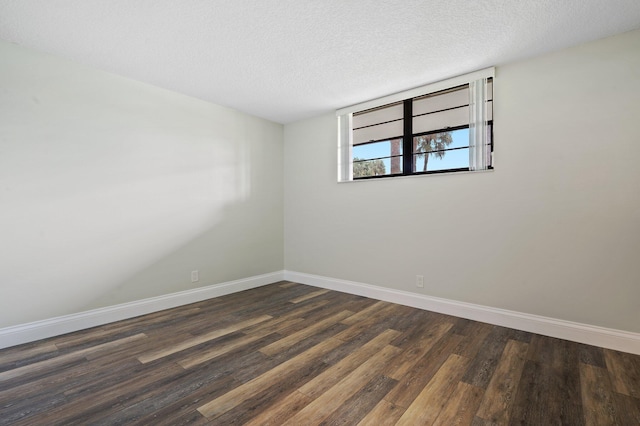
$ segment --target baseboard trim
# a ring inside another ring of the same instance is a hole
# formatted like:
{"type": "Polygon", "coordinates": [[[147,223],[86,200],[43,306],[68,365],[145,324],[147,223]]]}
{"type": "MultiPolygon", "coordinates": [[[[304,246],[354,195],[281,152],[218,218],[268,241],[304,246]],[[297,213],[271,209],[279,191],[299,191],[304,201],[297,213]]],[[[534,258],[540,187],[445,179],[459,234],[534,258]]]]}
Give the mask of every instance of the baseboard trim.
{"type": "Polygon", "coordinates": [[[201,301],[277,282],[284,280],[284,271],[275,272],[222,283],[150,298],[53,318],[4,328],[0,329],[0,349],[85,329],[109,323],[201,301]]]}
{"type": "Polygon", "coordinates": [[[285,270],[284,275],[285,280],[362,296],[464,318],[548,336],[640,355],[640,333],[636,333],[601,327],[541,316],[429,296],[381,287],[368,284],[285,270]]]}

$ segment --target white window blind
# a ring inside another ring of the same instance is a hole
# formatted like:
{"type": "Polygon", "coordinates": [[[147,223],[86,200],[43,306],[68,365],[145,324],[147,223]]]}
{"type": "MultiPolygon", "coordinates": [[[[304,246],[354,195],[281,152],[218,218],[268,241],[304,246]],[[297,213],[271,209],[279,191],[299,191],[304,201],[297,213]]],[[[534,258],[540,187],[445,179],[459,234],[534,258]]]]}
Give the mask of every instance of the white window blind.
{"type": "Polygon", "coordinates": [[[356,145],[368,142],[402,137],[403,133],[403,103],[397,103],[359,113],[353,114],[353,144],[356,145]]]}
{"type": "Polygon", "coordinates": [[[469,99],[469,94],[468,85],[467,85],[440,92],[413,99],[413,121],[412,126],[414,134],[428,132],[437,130],[462,126],[469,124],[469,115],[468,111],[469,99]]]}

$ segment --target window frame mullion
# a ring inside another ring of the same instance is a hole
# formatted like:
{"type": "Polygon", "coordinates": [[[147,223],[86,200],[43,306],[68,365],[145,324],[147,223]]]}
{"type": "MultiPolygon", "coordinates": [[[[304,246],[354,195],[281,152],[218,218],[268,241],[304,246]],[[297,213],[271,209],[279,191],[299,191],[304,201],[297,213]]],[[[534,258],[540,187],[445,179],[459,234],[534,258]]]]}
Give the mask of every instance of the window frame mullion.
{"type": "Polygon", "coordinates": [[[413,119],[413,98],[404,99],[403,134],[403,164],[402,175],[409,175],[413,174],[413,119]]]}

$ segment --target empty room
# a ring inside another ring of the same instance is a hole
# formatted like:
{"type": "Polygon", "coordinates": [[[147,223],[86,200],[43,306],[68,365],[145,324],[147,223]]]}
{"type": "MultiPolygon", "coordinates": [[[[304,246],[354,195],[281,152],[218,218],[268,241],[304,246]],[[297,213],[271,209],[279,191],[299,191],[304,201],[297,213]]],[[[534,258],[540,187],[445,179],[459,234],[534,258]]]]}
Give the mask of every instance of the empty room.
{"type": "Polygon", "coordinates": [[[499,1],[369,0],[109,1],[91,0],[0,0],[0,425],[181,425],[640,425],[640,3],[636,0],[499,1]]]}

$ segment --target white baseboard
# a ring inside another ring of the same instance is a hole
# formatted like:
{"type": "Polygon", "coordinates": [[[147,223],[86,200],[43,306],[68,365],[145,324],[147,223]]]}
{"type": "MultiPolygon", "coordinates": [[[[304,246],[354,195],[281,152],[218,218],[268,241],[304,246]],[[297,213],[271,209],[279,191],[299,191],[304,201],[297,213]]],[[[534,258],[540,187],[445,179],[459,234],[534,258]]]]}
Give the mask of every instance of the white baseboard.
{"type": "Polygon", "coordinates": [[[355,282],[290,271],[283,271],[285,280],[362,296],[469,319],[557,338],[588,344],[640,355],[640,333],[636,333],[606,328],[524,313],[424,295],[355,282]]]}
{"type": "Polygon", "coordinates": [[[0,329],[0,349],[93,327],[113,322],[180,306],[253,288],[285,280],[348,293],[469,319],[544,335],[640,355],[640,333],[636,333],[595,326],[452,300],[428,296],[361,283],[290,271],[280,271],[141,300],[0,329]]]}
{"type": "Polygon", "coordinates": [[[174,293],[92,310],[0,329],[0,349],[93,327],[113,322],[180,306],[200,301],[262,286],[284,280],[284,270],[271,273],[174,293]]]}

